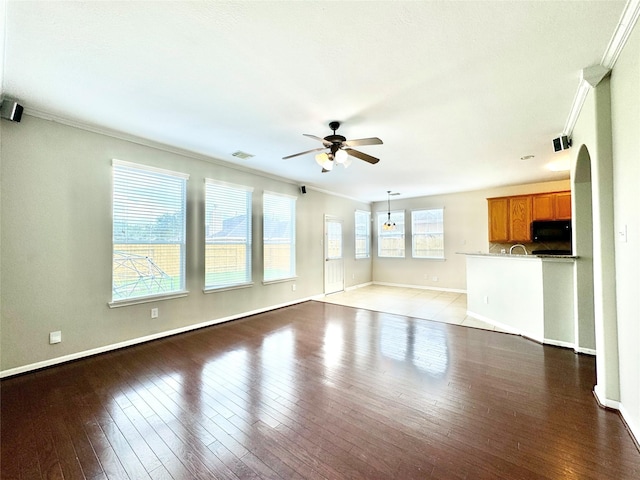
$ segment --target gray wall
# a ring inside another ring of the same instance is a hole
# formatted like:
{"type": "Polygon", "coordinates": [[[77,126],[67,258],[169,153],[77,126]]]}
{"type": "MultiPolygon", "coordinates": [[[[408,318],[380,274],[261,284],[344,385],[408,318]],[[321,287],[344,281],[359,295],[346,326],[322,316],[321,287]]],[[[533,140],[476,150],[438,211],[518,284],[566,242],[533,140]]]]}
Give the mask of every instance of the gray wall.
{"type": "Polygon", "coordinates": [[[198,325],[294,302],[323,293],[323,230],[325,213],[343,219],[346,287],[371,281],[371,260],[354,260],[354,210],[370,210],[368,204],[308,189],[306,195],[299,195],[298,185],[184,154],[180,154],[25,115],[21,123],[1,122],[1,311],[1,371],[6,374],[51,363],[116,345],[130,343],[198,325]],[[110,309],[112,256],[111,193],[111,162],[113,158],[155,166],[189,174],[187,198],[187,297],[110,309]],[[204,177],[254,186],[253,287],[203,294],[204,218],[204,177]],[[262,193],[265,189],[297,196],[297,279],[287,282],[262,285],[262,193]],[[62,343],[49,345],[49,331],[62,331],[62,343]],[[149,310],[154,307],[159,308],[159,318],[151,320],[149,310]]]}

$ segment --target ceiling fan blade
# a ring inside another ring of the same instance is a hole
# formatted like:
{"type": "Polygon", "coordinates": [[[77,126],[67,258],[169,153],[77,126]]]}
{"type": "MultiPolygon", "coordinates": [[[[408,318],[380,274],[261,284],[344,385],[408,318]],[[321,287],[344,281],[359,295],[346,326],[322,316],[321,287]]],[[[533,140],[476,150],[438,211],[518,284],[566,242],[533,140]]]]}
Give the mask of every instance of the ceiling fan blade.
{"type": "Polygon", "coordinates": [[[344,149],[344,151],[348,153],[347,154],[355,157],[365,161],[369,163],[374,164],[378,163],[380,160],[377,158],[356,150],[350,149],[344,149]]]}
{"type": "Polygon", "coordinates": [[[313,152],[324,150],[325,150],[325,147],[321,147],[317,148],[302,152],[287,156],[283,157],[283,159],[289,159],[295,157],[313,152]]]}
{"type": "Polygon", "coordinates": [[[383,144],[382,140],[376,137],[369,138],[350,140],[343,141],[343,145],[350,147],[366,145],[372,145],[383,144]]]}
{"type": "Polygon", "coordinates": [[[332,143],[320,137],[314,135],[308,134],[303,134],[303,135],[317,140],[321,142],[326,146],[331,146],[332,144],[332,143]]]}

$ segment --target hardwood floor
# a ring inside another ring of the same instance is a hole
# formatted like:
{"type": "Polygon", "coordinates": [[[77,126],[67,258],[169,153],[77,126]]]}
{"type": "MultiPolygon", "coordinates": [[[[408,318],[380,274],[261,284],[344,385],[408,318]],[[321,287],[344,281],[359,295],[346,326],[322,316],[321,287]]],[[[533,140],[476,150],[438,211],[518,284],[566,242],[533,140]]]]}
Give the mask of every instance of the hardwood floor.
{"type": "Polygon", "coordinates": [[[312,301],[1,381],[1,479],[168,479],[346,479],[640,479],[640,455],[618,414],[598,407],[591,393],[595,377],[594,359],[506,334],[320,302],[312,301]]]}

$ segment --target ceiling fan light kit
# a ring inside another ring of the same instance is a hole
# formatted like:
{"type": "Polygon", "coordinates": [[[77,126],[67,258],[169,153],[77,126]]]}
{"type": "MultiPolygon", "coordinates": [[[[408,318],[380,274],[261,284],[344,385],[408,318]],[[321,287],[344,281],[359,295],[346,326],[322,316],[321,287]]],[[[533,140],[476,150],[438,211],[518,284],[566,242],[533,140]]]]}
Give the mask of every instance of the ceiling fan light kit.
{"type": "Polygon", "coordinates": [[[365,153],[353,149],[354,146],[383,144],[382,140],[376,137],[352,140],[347,140],[344,136],[336,134],[336,130],[340,127],[340,122],[334,121],[329,124],[330,129],[333,130],[333,134],[322,138],[309,134],[302,134],[319,141],[323,143],[323,147],[318,148],[283,157],[283,159],[287,159],[318,151],[329,150],[315,155],[315,160],[322,168],[323,173],[333,170],[334,164],[339,164],[346,168],[352,163],[351,156],[355,157],[372,164],[378,163],[379,159],[365,153]]]}

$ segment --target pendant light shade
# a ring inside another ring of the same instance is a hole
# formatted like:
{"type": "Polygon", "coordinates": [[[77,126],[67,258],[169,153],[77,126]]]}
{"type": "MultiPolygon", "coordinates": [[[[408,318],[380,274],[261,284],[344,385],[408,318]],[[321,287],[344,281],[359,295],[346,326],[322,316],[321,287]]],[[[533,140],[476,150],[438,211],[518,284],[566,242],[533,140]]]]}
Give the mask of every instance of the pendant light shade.
{"type": "Polygon", "coordinates": [[[391,222],[390,213],[390,197],[391,191],[387,191],[388,195],[388,216],[387,221],[383,224],[382,229],[385,231],[392,231],[396,229],[396,225],[395,222],[391,222]]]}

